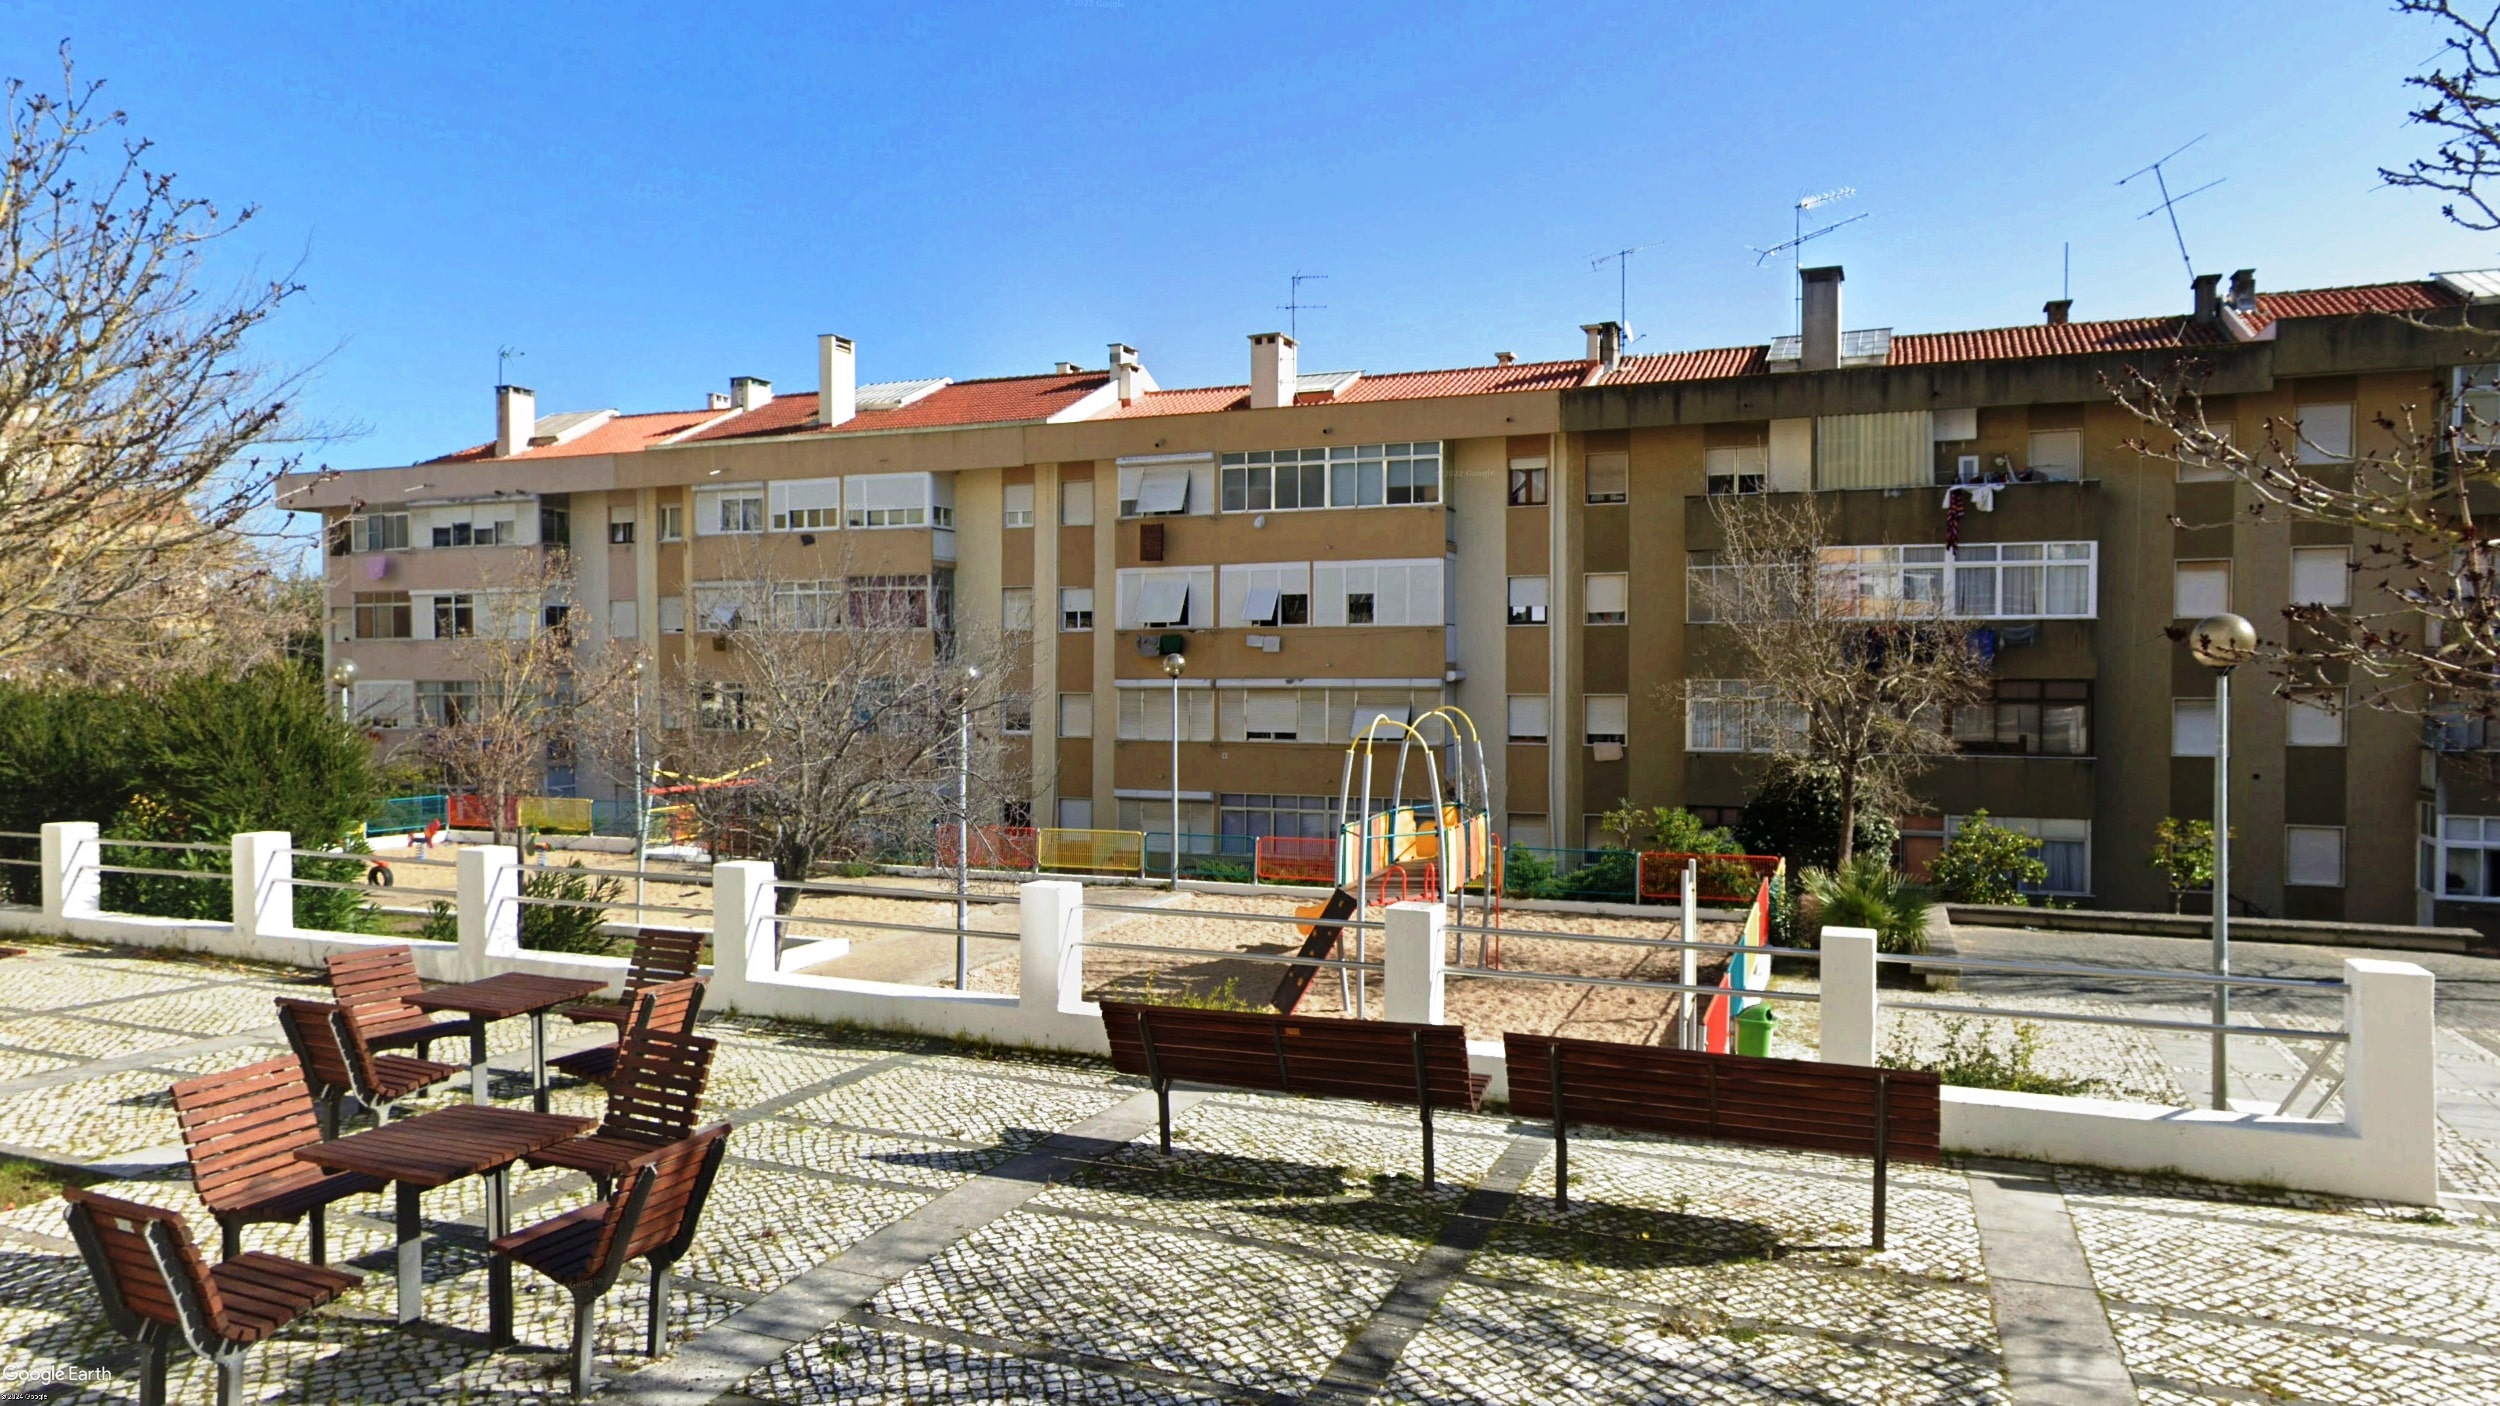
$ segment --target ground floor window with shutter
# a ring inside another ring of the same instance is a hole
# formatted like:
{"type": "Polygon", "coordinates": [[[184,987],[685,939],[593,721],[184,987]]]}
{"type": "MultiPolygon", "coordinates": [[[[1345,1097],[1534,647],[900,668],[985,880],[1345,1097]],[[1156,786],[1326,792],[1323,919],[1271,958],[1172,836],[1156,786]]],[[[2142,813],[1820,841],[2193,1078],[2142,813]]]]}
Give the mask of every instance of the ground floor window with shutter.
{"type": "Polygon", "coordinates": [[[1264,837],[1275,836],[1321,838],[1334,833],[1336,798],[1330,796],[1251,793],[1227,793],[1219,796],[1219,832],[1226,837],[1264,837]]]}
{"type": "Polygon", "coordinates": [[[1543,744],[1549,741],[1548,696],[1541,694],[1527,695],[1509,695],[1507,701],[1507,735],[1509,742],[1543,744]]]}
{"type": "Polygon", "coordinates": [[[2345,881],[2345,829],[2339,826],[2286,826],[2286,884],[2294,886],[2343,888],[2345,881]]]}
{"type": "Polygon", "coordinates": [[[1626,695],[1609,695],[1591,694],[1584,697],[1585,742],[1593,746],[1626,744],[1628,736],[1628,699],[1626,695]]]}
{"type": "MultiPolygon", "coordinates": [[[[1172,691],[1167,685],[1118,689],[1117,739],[1124,741],[1172,741],[1172,691]]],[[[1183,742],[1207,742],[1215,740],[1214,691],[1206,687],[1179,689],[1183,742]]]]}

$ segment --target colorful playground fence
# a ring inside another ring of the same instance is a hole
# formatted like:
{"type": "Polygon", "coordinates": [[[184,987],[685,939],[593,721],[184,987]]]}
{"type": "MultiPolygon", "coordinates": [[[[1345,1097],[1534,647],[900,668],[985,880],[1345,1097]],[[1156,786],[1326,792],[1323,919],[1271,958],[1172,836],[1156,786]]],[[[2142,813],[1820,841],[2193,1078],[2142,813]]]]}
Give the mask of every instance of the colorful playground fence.
{"type": "Polygon", "coordinates": [[[1253,865],[1255,881],[1262,883],[1332,886],[1336,883],[1338,841],[1331,837],[1287,836],[1261,836],[1256,839],[1253,865]]]}
{"type": "Polygon", "coordinates": [[[1145,835],[1142,831],[1051,828],[1035,830],[1037,867],[1043,871],[1142,874],[1145,857],[1145,835]]]}
{"type": "Polygon", "coordinates": [[[594,804],[589,798],[525,797],[520,800],[518,810],[520,824],[524,829],[551,834],[590,835],[594,828],[594,804]]]}
{"type": "Polygon", "coordinates": [[[448,795],[442,794],[385,798],[378,807],[376,815],[367,825],[368,835],[404,834],[421,832],[434,822],[447,822],[448,795]]]}
{"type": "MultiPolygon", "coordinates": [[[[969,826],[970,868],[1032,872],[1040,867],[1040,831],[1033,827],[998,825],[969,826]]],[[[936,867],[951,868],[958,864],[961,852],[958,826],[941,822],[936,828],[936,867]]]]}

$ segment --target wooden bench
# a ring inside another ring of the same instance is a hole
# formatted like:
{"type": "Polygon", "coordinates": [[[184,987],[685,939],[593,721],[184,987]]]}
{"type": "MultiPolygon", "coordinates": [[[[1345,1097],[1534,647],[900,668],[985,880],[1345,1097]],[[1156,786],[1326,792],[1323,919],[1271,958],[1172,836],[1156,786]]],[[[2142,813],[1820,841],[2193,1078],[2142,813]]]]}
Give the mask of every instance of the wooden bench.
{"type": "Polygon", "coordinates": [[[375,1054],[360,1035],[353,1014],[333,1004],[278,998],[280,1023],[305,1070],[307,1081],[330,1105],[329,1134],[336,1137],[340,1126],[338,1105],[342,1094],[351,1093],[374,1115],[377,1126],[388,1123],[394,1102],[460,1073],[460,1067],[401,1055],[375,1054]]]}
{"type": "Polygon", "coordinates": [[[1434,1183],[1433,1109],[1478,1109],[1488,1078],[1470,1072],[1463,1031],[1459,1026],[1305,1017],[1106,1002],[1100,1004],[1115,1068],[1148,1079],[1157,1094],[1162,1151],[1171,1152],[1169,1089],[1179,1082],[1319,1097],[1353,1098],[1418,1108],[1423,1138],[1423,1179],[1428,1187],[1434,1183]]]}
{"type": "Polygon", "coordinates": [[[563,1055],[549,1062],[558,1070],[573,1077],[604,1085],[616,1070],[621,1041],[635,1031],[644,1029],[671,1034],[691,1034],[705,989],[703,982],[693,977],[645,986],[630,992],[624,1007],[631,1017],[620,1029],[620,1040],[563,1055]]]}
{"type": "Polygon", "coordinates": [[[1895,1157],[1931,1163],[1940,1160],[1941,1084],[1935,1073],[1698,1052],[1506,1032],[1504,1038],[1511,1110],[1521,1118],[1549,1121],[1555,1145],[1556,1206],[1568,1205],[1567,1130],[1572,1123],[1766,1146],[1870,1157],[1873,1161],[1873,1246],[1884,1249],[1888,1162],[1895,1157]]]}
{"type": "Polygon", "coordinates": [[[698,930],[639,929],[620,1000],[583,1002],[559,1008],[558,1013],[576,1023],[606,1023],[623,1032],[632,1022],[634,996],[647,989],[694,977],[705,934],[698,930]]]}
{"type": "Polygon", "coordinates": [[[144,1406],[163,1406],[167,1395],[168,1349],[177,1337],[217,1369],[219,1406],[237,1406],[241,1399],[244,1353],[313,1308],[332,1301],[361,1282],[359,1276],[256,1251],[232,1257],[212,1268],[203,1263],[180,1212],[125,1201],[71,1186],[64,1191],[71,1234],[93,1278],[109,1325],[142,1348],[140,1399],[144,1406]]]}
{"type": "Polygon", "coordinates": [[[576,1399],[589,1391],[596,1306],[632,1258],[646,1258],[652,1266],[646,1342],[646,1355],[657,1356],[664,1341],[669,1268],[687,1251],[725,1149],[730,1125],[723,1123],[645,1152],[630,1169],[630,1180],[611,1197],[491,1241],[493,1253],[533,1268],[566,1288],[573,1297],[571,1388],[576,1399]]]}
{"type": "Polygon", "coordinates": [[[221,1259],[232,1260],[242,1255],[241,1228],[252,1223],[290,1223],[309,1216],[311,1261],[326,1264],[325,1212],[331,1201],[384,1188],[383,1180],[354,1173],[327,1173],[297,1158],[296,1151],[323,1141],[319,1118],[298,1061],[283,1057],[175,1083],[171,1092],[196,1192],[221,1226],[221,1259]]]}
{"type": "Polygon", "coordinates": [[[470,1021],[438,1021],[409,1001],[423,989],[414,964],[412,948],[402,945],[331,954],[324,961],[335,1003],[358,1014],[368,1042],[378,1051],[414,1047],[419,1059],[429,1059],[432,1041],[472,1034],[470,1021]]]}

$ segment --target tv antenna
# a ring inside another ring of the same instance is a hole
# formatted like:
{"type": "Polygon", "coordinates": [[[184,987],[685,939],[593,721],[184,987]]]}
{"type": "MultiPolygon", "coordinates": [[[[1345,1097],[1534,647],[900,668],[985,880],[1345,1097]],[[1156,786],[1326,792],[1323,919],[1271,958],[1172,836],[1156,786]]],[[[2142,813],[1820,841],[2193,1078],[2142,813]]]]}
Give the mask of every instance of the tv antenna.
{"type": "Polygon", "coordinates": [[[2137,217],[2140,221],[2157,213],[2166,214],[2183,264],[2192,282],[2195,277],[2195,268],[2186,248],[2175,211],[2176,204],[2221,184],[2228,178],[2219,178],[2176,196],[2169,194],[2164,165],[2204,139],[2205,134],[2201,134],[2165,156],[2119,180],[2116,184],[2123,186],[2148,173],[2153,175],[2162,197],[2161,202],[2137,217]]]}
{"type": "Polygon", "coordinates": [[[1654,241],[1642,245],[1626,247],[1610,253],[1590,256],[1591,271],[1600,271],[1606,263],[1613,262],[1618,266],[1618,326],[1624,328],[1624,344],[1628,346],[1635,339],[1628,326],[1628,263],[1631,256],[1649,248],[1658,247],[1667,241],[1654,241]]]}
{"type": "Polygon", "coordinates": [[[1791,255],[1794,310],[1798,334],[1802,334],[1802,302],[1801,249],[1804,244],[1868,217],[1871,212],[1862,212],[1809,231],[1803,230],[1803,217],[1807,211],[1855,197],[1857,193],[1854,187],[1842,187],[1798,198],[1792,208],[1792,239],[1767,248],[1755,248],[1757,268],[1783,251],[1791,255]]]}
{"type": "Polygon", "coordinates": [[[508,373],[508,365],[510,361],[524,357],[526,352],[507,346],[498,347],[498,371],[497,382],[499,386],[509,384],[508,373]]]}
{"type": "Polygon", "coordinates": [[[1289,311],[1289,335],[1298,342],[1298,313],[1302,310],[1325,310],[1327,305],[1304,304],[1299,301],[1299,289],[1301,282],[1325,280],[1328,275],[1312,275],[1297,272],[1290,277],[1289,304],[1279,305],[1279,310],[1289,311]]]}

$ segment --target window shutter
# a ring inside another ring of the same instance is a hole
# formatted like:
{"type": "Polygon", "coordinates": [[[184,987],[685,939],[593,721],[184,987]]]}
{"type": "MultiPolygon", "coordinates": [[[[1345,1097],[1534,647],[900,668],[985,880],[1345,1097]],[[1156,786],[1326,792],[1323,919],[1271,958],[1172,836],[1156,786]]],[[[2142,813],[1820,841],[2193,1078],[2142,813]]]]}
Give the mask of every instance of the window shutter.
{"type": "Polygon", "coordinates": [[[1346,601],[1348,569],[1339,563],[1314,563],[1311,614],[1313,626],[1342,626],[1347,624],[1346,601]]]}
{"type": "Polygon", "coordinates": [[[1298,715],[1296,729],[1298,738],[1323,741],[1331,736],[1329,725],[1328,691],[1323,689],[1305,689],[1298,691],[1298,715]]]}
{"type": "Polygon", "coordinates": [[[1220,742],[1245,742],[1248,728],[1247,692],[1241,689],[1229,688],[1218,691],[1221,695],[1218,719],[1220,742]]]}

